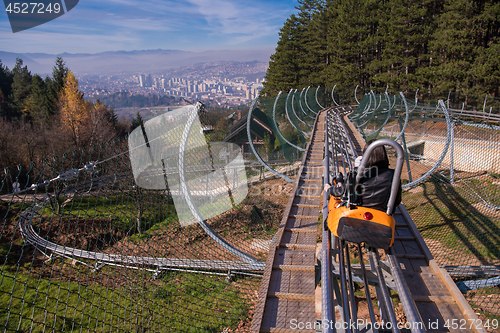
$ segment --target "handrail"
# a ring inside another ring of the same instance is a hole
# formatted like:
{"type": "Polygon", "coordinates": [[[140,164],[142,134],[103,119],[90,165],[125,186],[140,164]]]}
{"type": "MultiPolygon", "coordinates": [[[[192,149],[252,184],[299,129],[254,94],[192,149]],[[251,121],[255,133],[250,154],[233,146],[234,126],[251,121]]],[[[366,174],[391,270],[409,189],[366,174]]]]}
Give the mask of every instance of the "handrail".
{"type": "Polygon", "coordinates": [[[399,190],[400,184],[400,178],[404,160],[404,153],[402,147],[396,142],[392,140],[388,139],[380,139],[370,144],[367,148],[363,156],[364,156],[358,169],[358,172],[356,178],[355,188],[359,183],[362,177],[367,165],[369,157],[372,153],[375,148],[381,146],[388,145],[392,147],[396,150],[397,156],[397,160],[392,182],[391,189],[391,194],[388,202],[386,214],[391,215],[395,204],[397,194],[399,190]]]}
{"type": "Polygon", "coordinates": [[[397,141],[401,138],[405,131],[408,124],[409,116],[409,110],[407,102],[405,97],[403,93],[401,92],[400,91],[400,95],[404,103],[405,107],[405,121],[402,129],[400,133],[395,140],[396,141],[397,141]]]}
{"type": "Polygon", "coordinates": [[[319,102],[317,96],[319,94],[317,94],[320,87],[319,85],[316,90],[315,97],[316,102],[318,105],[319,107],[320,105],[320,109],[324,109],[324,108],[319,102]]]}
{"type": "Polygon", "coordinates": [[[391,115],[392,110],[395,105],[395,103],[391,105],[391,103],[390,98],[388,94],[386,94],[386,99],[388,103],[389,107],[387,112],[383,112],[387,114],[387,115],[382,125],[375,131],[370,134],[371,135],[366,136],[366,140],[367,139],[370,137],[377,137],[389,120],[391,115]]]}
{"type": "Polygon", "coordinates": [[[436,170],[444,159],[446,155],[452,139],[451,136],[452,127],[453,125],[446,107],[443,101],[439,100],[438,104],[442,110],[445,116],[447,125],[447,136],[445,144],[441,155],[438,159],[434,166],[423,175],[419,178],[410,183],[406,184],[402,186],[403,189],[410,188],[417,185],[426,179],[436,170]]]}
{"type": "MultiPolygon", "coordinates": [[[[285,106],[285,110],[287,118],[294,128],[296,129],[304,135],[308,137],[309,135],[304,132],[297,126],[292,122],[289,116],[287,105],[288,103],[288,99],[293,90],[292,88],[287,96],[287,98],[285,106]]],[[[313,127],[304,121],[299,117],[297,115],[295,112],[294,105],[293,106],[294,103],[295,91],[292,95],[292,101],[291,103],[292,107],[292,111],[295,117],[301,122],[310,128],[313,127]]]]}
{"type": "Polygon", "coordinates": [[[299,99],[299,105],[303,113],[309,117],[310,118],[314,120],[315,118],[308,114],[305,110],[302,105],[302,94],[305,92],[303,91],[307,88],[303,88],[300,94],[299,99]]]}
{"type": "Polygon", "coordinates": [[[360,85],[357,85],[354,92],[354,96],[357,103],[359,105],[360,103],[357,97],[357,90],[359,86],[360,85]]]}
{"type": "MultiPolygon", "coordinates": [[[[303,120],[302,119],[301,117],[298,117],[295,111],[294,103],[295,99],[295,95],[297,94],[297,89],[295,89],[294,93],[292,95],[292,100],[291,104],[292,106],[292,110],[297,119],[299,119],[310,128],[313,126],[303,120]]],[[[304,113],[304,115],[308,115],[303,111],[302,109],[302,113],[304,113]]],[[[299,97],[299,105],[300,103],[300,95],[299,97]]]]}

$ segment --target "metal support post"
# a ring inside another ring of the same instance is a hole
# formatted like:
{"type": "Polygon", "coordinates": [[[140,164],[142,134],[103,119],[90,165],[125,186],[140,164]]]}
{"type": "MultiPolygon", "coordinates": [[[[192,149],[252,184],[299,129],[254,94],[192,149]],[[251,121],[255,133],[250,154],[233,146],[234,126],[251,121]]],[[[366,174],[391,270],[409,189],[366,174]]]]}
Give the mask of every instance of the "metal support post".
{"type": "Polygon", "coordinates": [[[452,120],[450,130],[451,134],[450,151],[450,183],[453,184],[454,182],[454,126],[455,122],[453,121],[452,120]]]}
{"type": "MultiPolygon", "coordinates": [[[[408,174],[409,179],[409,183],[410,183],[414,180],[412,180],[411,167],[409,161],[409,154],[406,143],[404,132],[402,132],[402,136],[401,137],[403,145],[404,151],[404,156],[406,161],[408,174]]],[[[401,130],[403,130],[403,126],[401,118],[398,118],[398,122],[401,130]]]]}

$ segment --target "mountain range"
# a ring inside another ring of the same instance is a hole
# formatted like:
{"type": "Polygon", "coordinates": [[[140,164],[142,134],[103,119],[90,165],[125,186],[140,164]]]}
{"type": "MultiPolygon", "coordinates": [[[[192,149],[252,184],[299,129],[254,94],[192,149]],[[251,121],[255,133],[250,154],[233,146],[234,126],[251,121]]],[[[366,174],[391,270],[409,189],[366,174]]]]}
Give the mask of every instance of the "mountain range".
{"type": "Polygon", "coordinates": [[[125,73],[150,72],[184,66],[188,66],[200,63],[219,61],[233,61],[244,62],[251,61],[268,62],[273,50],[269,49],[253,50],[225,50],[196,52],[177,50],[170,50],[158,49],[156,50],[116,51],[103,52],[94,54],[80,53],[75,54],[67,53],[57,54],[35,53],[16,53],[0,51],[0,61],[10,69],[14,66],[17,58],[21,58],[30,71],[42,75],[51,74],[55,61],[58,56],[62,57],[66,64],[76,75],[125,73]]]}

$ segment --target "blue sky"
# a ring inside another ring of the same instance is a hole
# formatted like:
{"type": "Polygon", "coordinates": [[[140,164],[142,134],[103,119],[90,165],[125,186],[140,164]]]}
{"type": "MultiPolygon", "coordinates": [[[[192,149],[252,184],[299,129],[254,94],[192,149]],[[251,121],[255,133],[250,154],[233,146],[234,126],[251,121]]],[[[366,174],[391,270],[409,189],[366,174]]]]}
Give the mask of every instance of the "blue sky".
{"type": "Polygon", "coordinates": [[[92,53],[121,50],[169,49],[192,51],[237,49],[269,49],[273,52],[279,37],[279,30],[287,18],[296,11],[297,0],[254,0],[250,1],[230,0],[149,0],[145,1],[119,0],[80,0],[77,6],[66,14],[45,24],[20,32],[12,33],[6,11],[0,12],[0,50],[19,53],[42,53],[59,54],[64,52],[73,53],[92,53]]]}

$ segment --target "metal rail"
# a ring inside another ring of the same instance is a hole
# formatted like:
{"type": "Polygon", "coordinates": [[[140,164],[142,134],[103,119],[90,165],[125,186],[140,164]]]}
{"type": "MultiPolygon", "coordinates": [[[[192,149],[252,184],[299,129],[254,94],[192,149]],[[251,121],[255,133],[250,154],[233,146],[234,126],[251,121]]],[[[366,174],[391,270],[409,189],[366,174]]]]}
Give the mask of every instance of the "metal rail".
{"type": "MultiPolygon", "coordinates": [[[[339,271],[331,272],[332,276],[340,281],[341,292],[337,302],[340,306],[342,320],[356,322],[356,308],[353,304],[353,281],[361,281],[366,286],[375,282],[370,278],[374,273],[378,280],[376,296],[380,310],[380,318],[391,324],[389,328],[393,332],[399,332],[401,328],[406,331],[417,332],[426,332],[431,329],[430,324],[434,319],[440,330],[446,331],[446,320],[454,319],[472,321],[477,318],[455,285],[444,270],[438,268],[428,250],[413,222],[401,204],[394,215],[396,220],[395,243],[385,254],[387,261],[381,261],[378,252],[373,249],[367,249],[369,256],[371,269],[366,271],[362,258],[363,254],[361,245],[358,244],[358,255],[361,261],[360,270],[355,269],[350,263],[349,254],[343,241],[339,241],[339,271]],[[403,327],[397,327],[397,320],[391,299],[386,286],[392,285],[397,291],[408,321],[403,327]],[[427,307],[432,305],[436,311],[426,311],[427,307]],[[414,275],[422,275],[421,280],[415,280],[414,275]],[[432,272],[431,276],[422,272],[432,272]],[[403,263],[406,270],[400,269],[403,263]]],[[[341,122],[338,115],[330,115],[327,119],[328,139],[332,136],[339,136],[331,142],[349,141],[358,146],[356,136],[349,121],[341,122]],[[343,137],[343,133],[349,133],[350,139],[343,137]]],[[[354,155],[349,152],[335,150],[346,146],[339,144],[329,144],[328,154],[343,158],[353,158],[354,155]]],[[[330,161],[330,165],[325,168],[325,181],[329,176],[329,171],[333,168],[335,175],[344,166],[353,165],[346,161],[330,161]]],[[[333,302],[332,296],[327,293],[323,293],[323,304],[333,302]]],[[[348,326],[344,332],[356,332],[362,328],[348,326]]],[[[483,332],[482,328],[477,326],[465,331],[472,332],[483,332]]],[[[370,321],[374,322],[374,310],[369,307],[370,321]]],[[[322,266],[322,277],[330,269],[322,266]]],[[[371,300],[371,295],[367,291],[366,296],[367,300],[371,300]]],[[[376,328],[370,327],[371,331],[376,332],[376,328]]],[[[323,327],[324,332],[332,331],[323,327]]],[[[335,248],[329,251],[335,253],[335,248]]]]}
{"type": "MultiPolygon", "coordinates": [[[[244,262],[232,261],[200,260],[150,257],[117,255],[83,250],[60,245],[49,241],[41,237],[34,229],[32,225],[33,219],[50,199],[48,195],[42,200],[37,200],[29,207],[20,214],[19,225],[22,234],[26,241],[49,257],[46,252],[51,252],[50,256],[54,255],[83,260],[95,260],[96,266],[109,265],[119,265],[132,268],[139,266],[156,266],[159,270],[173,268],[190,268],[218,270],[240,270],[263,271],[264,263],[230,244],[211,228],[199,212],[192,198],[192,194],[187,187],[185,173],[191,169],[185,166],[184,159],[186,144],[194,122],[198,115],[198,111],[201,107],[200,102],[191,112],[184,128],[179,148],[179,162],[177,167],[180,183],[180,191],[191,212],[204,231],[218,244],[227,251],[242,259],[244,262]]],[[[73,170],[55,178],[61,179],[74,177],[78,172],[73,170]]],[[[85,183],[72,190],[82,192],[82,188],[89,184],[85,183]]],[[[82,170],[90,169],[91,167],[86,165],[82,170]]],[[[95,180],[90,181],[92,187],[95,180]]],[[[216,187],[210,191],[217,191],[216,187]]],[[[83,265],[87,263],[80,261],[83,265]]]]}
{"type": "MultiPolygon", "coordinates": [[[[327,322],[331,322],[335,323],[335,313],[333,287],[333,276],[329,273],[333,271],[332,258],[332,234],[327,226],[328,208],[328,194],[325,190],[323,193],[323,215],[322,232],[321,267],[322,295],[322,318],[327,322]]],[[[323,172],[324,183],[330,183],[330,162],[331,158],[329,148],[330,136],[328,128],[325,132],[325,155],[323,167],[323,172]]],[[[328,325],[322,332],[329,333],[335,332],[334,326],[328,325]]]]}
{"type": "MultiPolygon", "coordinates": [[[[396,223],[394,247],[384,253],[385,260],[381,260],[378,251],[371,248],[363,249],[361,244],[356,245],[360,264],[352,264],[352,252],[344,241],[333,238],[325,224],[328,212],[328,197],[324,191],[319,198],[323,198],[323,218],[321,222],[323,243],[318,258],[321,281],[321,319],[316,319],[310,305],[314,300],[311,278],[306,278],[305,272],[312,272],[310,253],[313,249],[309,243],[300,243],[301,237],[306,231],[304,227],[293,227],[298,218],[298,210],[309,206],[304,203],[307,181],[318,181],[309,175],[315,162],[323,164],[323,181],[328,182],[339,174],[353,169],[354,158],[360,154],[363,139],[346,117],[352,109],[339,107],[327,112],[320,112],[319,117],[325,116],[325,130],[323,147],[319,150],[316,124],[291,197],[283,218],[282,226],[269,253],[251,332],[290,332],[294,331],[309,332],[426,332],[435,330],[447,332],[446,322],[453,319],[472,321],[477,318],[447,273],[436,265],[413,222],[402,205],[398,206],[394,216],[396,223]],[[364,318],[364,326],[358,326],[358,311],[354,295],[355,283],[364,284],[368,307],[369,319],[364,318]],[[405,323],[398,323],[394,304],[388,288],[397,291],[407,319],[405,323]],[[368,285],[375,286],[376,296],[371,295],[368,285]],[[369,266],[363,260],[365,250],[368,254],[369,266]],[[382,326],[376,326],[377,315],[383,322],[382,326]],[[307,266],[299,259],[303,257],[309,258],[307,266]],[[340,317],[335,316],[335,306],[340,309],[340,317]],[[378,313],[372,301],[378,301],[378,313]],[[298,326],[297,323],[309,323],[309,326],[298,326]]],[[[315,219],[311,210],[308,217],[303,212],[299,217],[315,219]]],[[[484,332],[479,326],[466,332],[484,332]]]]}
{"type": "MultiPolygon", "coordinates": [[[[30,244],[50,258],[51,255],[88,260],[92,260],[100,264],[120,264],[128,267],[132,265],[137,266],[141,265],[154,266],[161,268],[171,267],[180,268],[194,268],[209,269],[232,270],[263,270],[263,264],[258,264],[233,261],[209,260],[168,258],[133,256],[88,251],[57,244],[49,241],[41,237],[33,228],[32,221],[38,214],[48,203],[48,197],[43,200],[38,200],[20,214],[19,221],[19,228],[26,242],[30,244]]],[[[81,262],[87,265],[87,263],[81,262]]]]}

